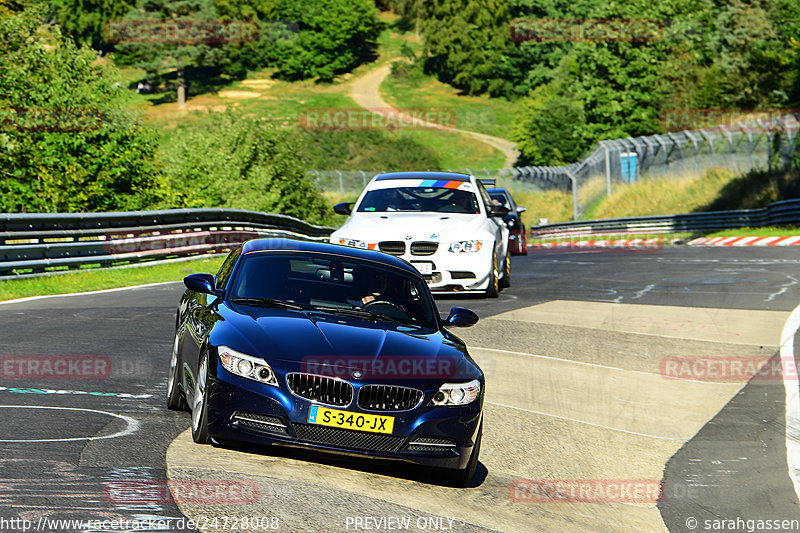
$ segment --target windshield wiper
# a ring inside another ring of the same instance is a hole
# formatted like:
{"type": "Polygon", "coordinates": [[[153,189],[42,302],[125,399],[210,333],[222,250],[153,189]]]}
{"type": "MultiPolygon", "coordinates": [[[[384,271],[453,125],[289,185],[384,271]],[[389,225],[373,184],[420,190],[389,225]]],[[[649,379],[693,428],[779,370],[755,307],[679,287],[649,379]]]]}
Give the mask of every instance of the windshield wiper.
{"type": "Polygon", "coordinates": [[[242,304],[263,306],[278,307],[297,310],[304,310],[308,308],[305,306],[287,301],[273,298],[249,297],[232,298],[230,302],[242,304]]]}
{"type": "Polygon", "coordinates": [[[326,306],[314,306],[311,310],[317,310],[333,314],[338,314],[346,316],[351,316],[361,318],[377,318],[397,322],[396,318],[385,315],[364,309],[326,306]]]}

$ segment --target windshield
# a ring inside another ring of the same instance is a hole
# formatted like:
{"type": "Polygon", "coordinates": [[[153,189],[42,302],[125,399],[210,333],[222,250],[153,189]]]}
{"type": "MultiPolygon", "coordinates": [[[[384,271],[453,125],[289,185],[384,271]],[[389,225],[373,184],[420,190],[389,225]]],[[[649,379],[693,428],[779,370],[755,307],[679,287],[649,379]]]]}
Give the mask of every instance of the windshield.
{"type": "Polygon", "coordinates": [[[379,189],[368,191],[359,205],[357,211],[362,212],[390,212],[395,211],[418,212],[434,212],[476,214],[480,213],[477,199],[474,193],[470,191],[446,188],[426,187],[399,187],[393,188],[379,189]]]}
{"type": "Polygon", "coordinates": [[[510,210],[512,209],[508,201],[508,199],[504,193],[499,193],[489,192],[490,196],[493,202],[497,205],[501,205],[505,207],[510,210]]]}
{"type": "Polygon", "coordinates": [[[276,253],[248,254],[243,258],[230,293],[231,302],[254,305],[279,305],[299,309],[313,309],[336,313],[345,313],[366,318],[387,320],[432,328],[436,328],[434,309],[424,281],[390,267],[383,266],[377,263],[349,258],[344,259],[327,254],[301,253],[282,254],[276,253]]]}

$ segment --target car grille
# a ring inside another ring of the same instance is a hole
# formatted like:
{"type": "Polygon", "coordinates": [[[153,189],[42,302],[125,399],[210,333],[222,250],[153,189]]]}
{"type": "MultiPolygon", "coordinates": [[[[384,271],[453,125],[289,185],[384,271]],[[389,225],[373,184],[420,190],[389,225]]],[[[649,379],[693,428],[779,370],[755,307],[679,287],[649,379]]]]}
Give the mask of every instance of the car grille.
{"type": "Polygon", "coordinates": [[[290,389],[295,395],[308,400],[336,406],[346,406],[350,404],[353,398],[353,388],[351,384],[343,380],[326,377],[300,373],[291,373],[287,375],[287,382],[290,389]]]}
{"type": "Polygon", "coordinates": [[[381,385],[365,385],[360,388],[358,399],[358,405],[361,409],[377,411],[401,411],[413,409],[419,405],[423,398],[423,392],[417,389],[397,386],[381,385]]]}
{"type": "Polygon", "coordinates": [[[475,279],[476,277],[473,272],[463,271],[450,271],[451,279],[475,279]]]}
{"type": "Polygon", "coordinates": [[[378,246],[380,251],[389,254],[398,256],[402,256],[405,252],[405,243],[402,241],[381,241],[378,246]]]}
{"type": "Polygon", "coordinates": [[[289,436],[286,425],[279,417],[249,412],[237,411],[231,417],[231,421],[233,425],[242,428],[269,434],[281,436],[289,436]]]}
{"type": "Polygon", "coordinates": [[[296,424],[294,426],[298,440],[310,443],[330,446],[332,447],[375,452],[394,452],[401,446],[405,439],[399,436],[360,432],[314,425],[296,424]]]}
{"type": "Polygon", "coordinates": [[[410,249],[412,255],[423,256],[427,256],[435,254],[438,249],[439,243],[437,242],[420,241],[412,242],[410,249]]]}

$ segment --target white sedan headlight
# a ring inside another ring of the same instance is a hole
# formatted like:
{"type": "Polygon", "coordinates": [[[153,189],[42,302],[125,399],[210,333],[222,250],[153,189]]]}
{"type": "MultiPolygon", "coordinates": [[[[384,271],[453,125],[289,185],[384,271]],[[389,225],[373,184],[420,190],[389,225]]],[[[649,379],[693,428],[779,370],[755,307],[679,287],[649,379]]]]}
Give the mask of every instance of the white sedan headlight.
{"type": "Polygon", "coordinates": [[[457,406],[466,405],[472,402],[479,396],[480,390],[480,383],[477,379],[466,383],[446,383],[442,385],[432,399],[431,404],[435,406],[457,406]]]}
{"type": "Polygon", "coordinates": [[[276,378],[271,368],[264,360],[235,351],[226,346],[219,346],[218,351],[219,357],[222,364],[225,369],[234,374],[242,377],[277,387],[278,383],[276,378]]]}
{"type": "Polygon", "coordinates": [[[480,250],[483,244],[481,240],[469,240],[467,241],[460,241],[451,243],[448,249],[449,252],[458,253],[469,253],[476,252],[480,250]]]}

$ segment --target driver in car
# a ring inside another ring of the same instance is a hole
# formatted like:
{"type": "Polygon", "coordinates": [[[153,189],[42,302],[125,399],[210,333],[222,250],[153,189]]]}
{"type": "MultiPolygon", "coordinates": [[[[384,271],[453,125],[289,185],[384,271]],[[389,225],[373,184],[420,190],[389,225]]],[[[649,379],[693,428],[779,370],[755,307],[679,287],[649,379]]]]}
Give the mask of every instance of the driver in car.
{"type": "Polygon", "coordinates": [[[360,299],[347,299],[347,302],[354,307],[361,307],[371,302],[382,299],[381,295],[386,292],[387,280],[386,276],[374,276],[368,275],[363,277],[360,286],[360,290],[354,290],[355,294],[364,294],[360,299]]]}

